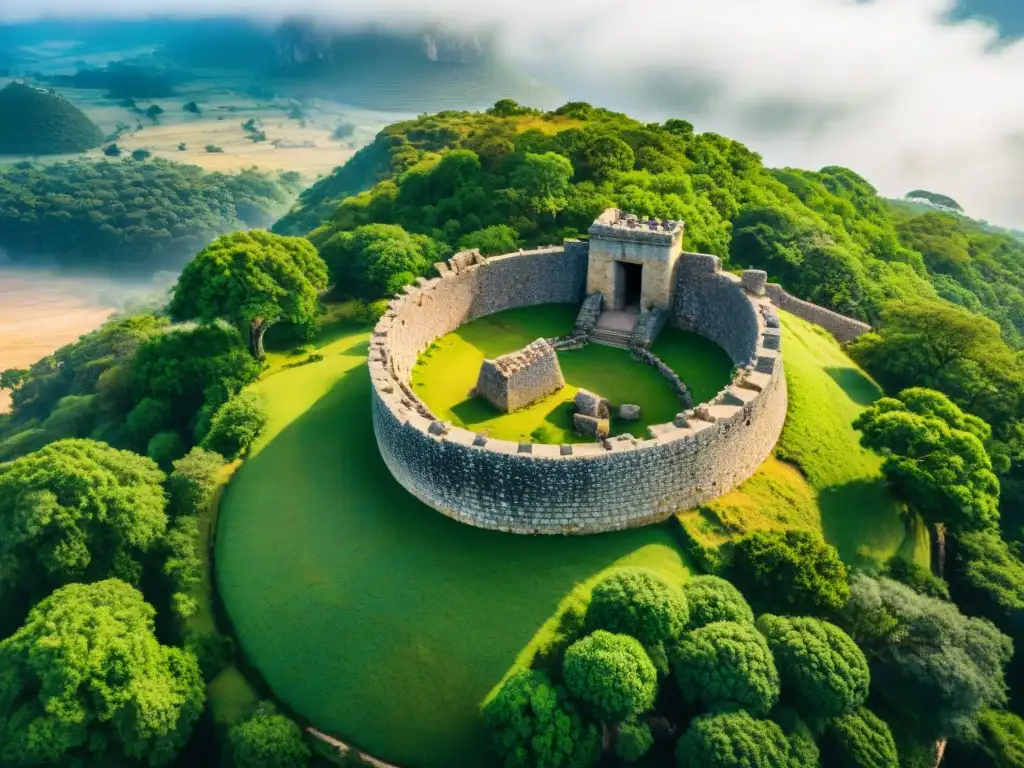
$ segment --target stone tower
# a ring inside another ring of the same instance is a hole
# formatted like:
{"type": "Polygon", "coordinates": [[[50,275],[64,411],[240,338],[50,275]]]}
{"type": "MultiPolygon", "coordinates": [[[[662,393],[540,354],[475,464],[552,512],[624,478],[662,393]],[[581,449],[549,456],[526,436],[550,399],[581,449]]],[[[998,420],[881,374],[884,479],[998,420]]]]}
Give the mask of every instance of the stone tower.
{"type": "Polygon", "coordinates": [[[684,228],[683,222],[671,220],[644,220],[615,208],[607,210],[596,219],[589,229],[589,258],[586,293],[600,292],[603,296],[605,308],[612,310],[630,310],[667,309],[671,308],[675,264],[681,254],[684,228]]]}

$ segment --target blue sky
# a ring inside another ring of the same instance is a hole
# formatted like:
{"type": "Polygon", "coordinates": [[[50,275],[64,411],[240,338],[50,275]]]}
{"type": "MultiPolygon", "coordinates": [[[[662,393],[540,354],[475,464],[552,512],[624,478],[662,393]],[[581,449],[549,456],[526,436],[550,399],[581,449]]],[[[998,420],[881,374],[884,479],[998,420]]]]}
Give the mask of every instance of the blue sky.
{"type": "Polygon", "coordinates": [[[1004,36],[1011,37],[1018,37],[1024,35],[1024,0],[963,0],[961,9],[957,15],[964,15],[991,19],[997,22],[1004,36]]]}

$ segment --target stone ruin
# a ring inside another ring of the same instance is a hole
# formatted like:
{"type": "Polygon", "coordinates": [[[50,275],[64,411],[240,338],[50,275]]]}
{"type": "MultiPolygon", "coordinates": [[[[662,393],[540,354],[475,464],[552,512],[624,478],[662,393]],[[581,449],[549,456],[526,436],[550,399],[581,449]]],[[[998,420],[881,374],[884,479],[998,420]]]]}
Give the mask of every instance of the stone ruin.
{"type": "Polygon", "coordinates": [[[523,408],[560,390],[566,385],[555,350],[547,340],[540,338],[522,349],[493,359],[487,359],[482,364],[475,389],[475,394],[484,398],[500,411],[510,412],[523,408]]]}
{"type": "Polygon", "coordinates": [[[575,412],[573,416],[573,426],[577,434],[592,437],[596,439],[606,439],[610,433],[610,406],[609,401],[585,389],[579,389],[574,399],[575,412]]]}

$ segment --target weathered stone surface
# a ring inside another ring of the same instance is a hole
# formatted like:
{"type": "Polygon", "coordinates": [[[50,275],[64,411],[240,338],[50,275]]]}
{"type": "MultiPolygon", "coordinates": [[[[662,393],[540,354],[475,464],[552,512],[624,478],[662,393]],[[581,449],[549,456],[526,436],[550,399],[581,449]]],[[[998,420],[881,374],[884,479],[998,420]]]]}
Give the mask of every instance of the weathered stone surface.
{"type": "Polygon", "coordinates": [[[767,273],[762,270],[745,270],[742,274],[741,279],[744,289],[753,294],[759,296],[764,295],[767,281],[767,273]]]}
{"type": "Polygon", "coordinates": [[[577,413],[601,419],[608,419],[610,416],[610,405],[608,401],[600,396],[585,389],[579,389],[574,398],[574,404],[577,413]]]}
{"type": "Polygon", "coordinates": [[[610,423],[608,418],[602,418],[580,413],[576,413],[573,417],[574,429],[579,435],[592,437],[600,439],[605,438],[610,434],[610,423]]]}
{"type": "MultiPolygon", "coordinates": [[[[846,343],[854,340],[871,329],[870,325],[792,296],[783,289],[781,285],[774,283],[767,283],[765,291],[775,305],[801,318],[826,329],[841,343],[846,343]]],[[[778,327],[777,317],[773,324],[765,319],[769,327],[778,327]]]]}
{"type": "Polygon", "coordinates": [[[635,421],[641,419],[641,406],[634,404],[622,404],[619,409],[619,418],[628,421],[635,421]]]}
{"type": "Polygon", "coordinates": [[[483,362],[475,389],[476,394],[486,399],[499,410],[511,412],[529,405],[563,388],[565,383],[555,349],[544,339],[539,339],[522,349],[499,357],[493,360],[488,359],[483,362]]]}

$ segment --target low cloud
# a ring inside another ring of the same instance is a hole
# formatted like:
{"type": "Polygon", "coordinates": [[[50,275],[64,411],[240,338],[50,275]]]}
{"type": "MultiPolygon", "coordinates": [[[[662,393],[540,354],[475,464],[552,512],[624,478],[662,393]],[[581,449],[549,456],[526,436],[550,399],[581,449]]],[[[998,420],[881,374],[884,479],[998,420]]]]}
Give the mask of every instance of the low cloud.
{"type": "Polygon", "coordinates": [[[238,15],[277,21],[283,16],[310,15],[344,28],[376,25],[406,32],[436,23],[461,32],[492,34],[511,62],[541,80],[558,85],[569,98],[579,98],[654,120],[672,116],[689,118],[699,128],[741,139],[762,154],[768,164],[814,168],[832,164],[846,165],[865,175],[885,194],[898,196],[918,186],[954,196],[971,214],[1010,226],[1024,227],[1024,101],[1019,96],[1024,78],[1024,42],[1000,43],[996,29],[976,21],[949,22],[954,0],[636,0],[627,4],[605,0],[522,0],[511,4],[464,0],[380,0],[343,6],[336,0],[300,0],[287,5],[249,0],[138,0],[130,6],[120,0],[1,0],[0,22],[45,16],[135,18],[158,14],[192,17],[238,15]]]}

